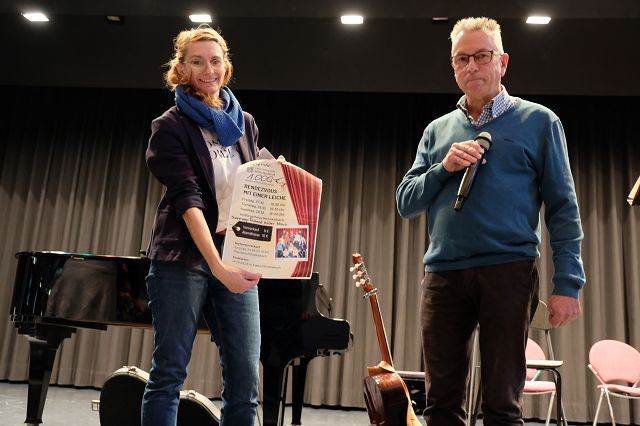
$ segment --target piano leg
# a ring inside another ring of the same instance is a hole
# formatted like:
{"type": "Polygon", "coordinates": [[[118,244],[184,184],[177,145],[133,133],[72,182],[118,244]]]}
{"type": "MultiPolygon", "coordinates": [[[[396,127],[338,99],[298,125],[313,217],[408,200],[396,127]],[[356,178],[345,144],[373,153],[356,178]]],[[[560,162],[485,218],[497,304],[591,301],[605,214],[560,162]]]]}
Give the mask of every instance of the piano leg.
{"type": "Polygon", "coordinates": [[[27,414],[25,423],[30,426],[38,425],[42,423],[42,416],[52,370],[58,348],[62,340],[71,336],[75,329],[63,327],[44,327],[40,330],[45,339],[28,337],[30,345],[29,376],[28,389],[27,414]]]}
{"type": "Polygon", "coordinates": [[[292,419],[291,426],[301,425],[301,417],[307,369],[309,363],[314,357],[303,357],[299,359],[299,364],[293,365],[292,370],[292,419]]]}
{"type": "Polygon", "coordinates": [[[282,365],[278,366],[263,366],[263,422],[264,426],[279,426],[283,420],[281,411],[281,407],[284,407],[284,402],[282,396],[285,384],[285,371],[288,365],[282,365]]]}

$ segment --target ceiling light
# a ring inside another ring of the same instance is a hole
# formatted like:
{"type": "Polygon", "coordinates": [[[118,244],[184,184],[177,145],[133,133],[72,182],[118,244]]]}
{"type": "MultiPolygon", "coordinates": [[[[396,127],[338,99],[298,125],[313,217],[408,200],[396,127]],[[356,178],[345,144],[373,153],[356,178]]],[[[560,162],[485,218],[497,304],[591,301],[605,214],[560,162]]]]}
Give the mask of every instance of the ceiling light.
{"type": "Polygon", "coordinates": [[[545,25],[549,23],[551,19],[551,17],[547,16],[529,16],[526,21],[527,24],[532,24],[545,25]]]}
{"type": "Polygon", "coordinates": [[[363,16],[361,15],[345,15],[341,16],[341,23],[347,25],[358,25],[363,24],[363,16]]]}
{"type": "Polygon", "coordinates": [[[106,15],[105,17],[108,22],[111,23],[123,23],[124,19],[124,17],[116,15],[106,15]]]}
{"type": "Polygon", "coordinates": [[[23,16],[27,19],[32,22],[47,22],[49,21],[48,17],[41,12],[30,12],[28,13],[22,13],[23,16]]]}
{"type": "Polygon", "coordinates": [[[210,15],[208,14],[191,14],[193,15],[189,15],[190,20],[195,23],[211,23],[212,19],[210,15]]]}
{"type": "Polygon", "coordinates": [[[439,17],[432,17],[432,22],[440,23],[444,22],[444,23],[448,22],[449,18],[447,17],[441,16],[437,16],[439,17]]]}

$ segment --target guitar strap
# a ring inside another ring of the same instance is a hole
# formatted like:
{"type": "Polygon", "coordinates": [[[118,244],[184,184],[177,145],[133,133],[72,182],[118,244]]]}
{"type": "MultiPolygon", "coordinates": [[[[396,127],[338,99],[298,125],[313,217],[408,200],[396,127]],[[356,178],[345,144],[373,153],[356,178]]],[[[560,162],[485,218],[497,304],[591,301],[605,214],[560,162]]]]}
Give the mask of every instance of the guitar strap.
{"type": "MultiPolygon", "coordinates": [[[[402,383],[407,399],[408,403],[407,416],[407,423],[406,421],[407,426],[421,426],[421,425],[414,411],[409,392],[407,387],[402,379],[402,383]]],[[[397,374],[393,366],[388,363],[382,360],[377,366],[386,371],[397,374]]]]}

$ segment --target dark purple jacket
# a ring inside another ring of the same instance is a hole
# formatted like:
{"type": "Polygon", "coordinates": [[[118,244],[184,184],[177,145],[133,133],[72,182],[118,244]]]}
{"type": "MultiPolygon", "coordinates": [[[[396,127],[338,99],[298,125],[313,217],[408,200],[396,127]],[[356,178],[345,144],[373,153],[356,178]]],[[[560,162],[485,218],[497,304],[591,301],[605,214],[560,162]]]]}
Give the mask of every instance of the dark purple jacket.
{"type": "MultiPolygon", "coordinates": [[[[174,106],[152,122],[152,132],[146,153],[146,160],[149,170],[166,188],[156,212],[153,229],[147,252],[148,258],[164,261],[177,261],[190,267],[201,262],[203,258],[191,237],[182,215],[188,208],[197,207],[203,210],[204,216],[211,232],[215,233],[218,220],[218,209],[216,199],[213,166],[208,149],[198,126],[174,106]]],[[[253,117],[244,111],[245,133],[234,146],[239,152],[242,163],[257,159],[257,150],[258,130],[253,117]]]]}

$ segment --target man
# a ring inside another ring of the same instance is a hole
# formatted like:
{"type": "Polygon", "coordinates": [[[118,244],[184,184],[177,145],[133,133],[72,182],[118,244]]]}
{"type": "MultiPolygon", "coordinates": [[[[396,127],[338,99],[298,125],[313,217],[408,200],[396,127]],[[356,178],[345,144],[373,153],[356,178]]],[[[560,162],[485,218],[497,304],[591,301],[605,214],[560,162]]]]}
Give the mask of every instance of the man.
{"type": "Polygon", "coordinates": [[[581,310],[578,295],[585,281],[580,254],[582,231],[573,181],[569,166],[564,132],[558,117],[547,108],[509,95],[501,82],[510,59],[503,49],[499,25],[495,20],[486,18],[466,18],[456,23],[451,33],[453,70],[457,84],[464,93],[455,110],[431,122],[424,131],[414,163],[398,187],[396,196],[399,213],[405,218],[427,212],[430,245],[424,259],[426,273],[422,283],[421,317],[423,332],[423,351],[426,368],[427,405],[424,416],[430,426],[464,425],[464,399],[473,330],[480,324],[481,377],[485,425],[522,425],[521,397],[526,373],[525,348],[529,324],[538,302],[538,276],[535,264],[540,240],[540,209],[543,201],[555,268],[553,293],[549,299],[550,319],[553,326],[562,326],[576,318],[581,310]],[[493,142],[478,170],[472,191],[459,211],[453,209],[465,169],[482,158],[483,147],[474,139],[482,132],[488,132],[493,142]]]}

